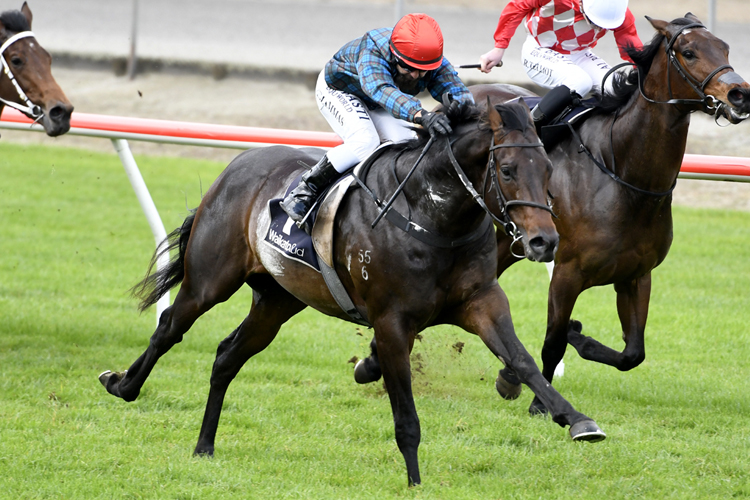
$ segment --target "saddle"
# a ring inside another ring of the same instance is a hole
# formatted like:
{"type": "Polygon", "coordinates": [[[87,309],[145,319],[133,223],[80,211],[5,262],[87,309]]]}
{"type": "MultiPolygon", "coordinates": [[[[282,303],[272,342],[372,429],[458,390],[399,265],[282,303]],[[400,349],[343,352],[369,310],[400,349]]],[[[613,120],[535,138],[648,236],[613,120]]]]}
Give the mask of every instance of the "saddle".
{"type": "MultiPolygon", "coordinates": [[[[581,100],[579,105],[566,107],[560,114],[555,117],[547,124],[542,126],[539,135],[547,153],[571,131],[568,124],[572,125],[585,120],[588,116],[589,112],[593,110],[596,102],[596,98],[589,98],[591,99],[581,100]]],[[[531,109],[540,102],[542,98],[534,96],[530,97],[524,96],[523,99],[531,109]]],[[[513,100],[520,100],[520,97],[513,100]]]]}
{"type": "MultiPolygon", "coordinates": [[[[301,263],[321,273],[331,293],[338,304],[357,324],[372,327],[366,318],[357,310],[333,268],[333,230],[335,217],[342,200],[349,189],[353,186],[357,172],[368,168],[391,143],[381,146],[364,161],[332,184],[319,198],[308,217],[312,230],[310,235],[296,225],[292,219],[281,209],[280,204],[284,197],[269,200],[268,207],[271,220],[268,231],[264,240],[269,246],[286,257],[301,263]]],[[[295,188],[301,177],[301,173],[288,187],[285,195],[295,188]]]]}

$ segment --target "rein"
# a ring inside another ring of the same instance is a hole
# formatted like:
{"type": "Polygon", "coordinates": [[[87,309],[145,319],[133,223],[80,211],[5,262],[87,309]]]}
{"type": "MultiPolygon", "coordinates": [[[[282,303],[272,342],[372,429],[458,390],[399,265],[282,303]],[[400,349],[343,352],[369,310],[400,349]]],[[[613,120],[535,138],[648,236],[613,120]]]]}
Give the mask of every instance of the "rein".
{"type": "Polygon", "coordinates": [[[671,194],[675,188],[677,182],[676,178],[672,185],[667,191],[661,192],[654,192],[642,189],[628,183],[615,174],[614,169],[614,150],[612,142],[612,131],[614,127],[614,119],[612,125],[610,132],[610,145],[612,152],[613,170],[608,169],[604,163],[596,158],[584,144],[580,136],[570,123],[567,124],[574,138],[579,144],[579,153],[584,152],[598,168],[616,182],[630,189],[643,194],[656,197],[663,197],[671,194]]]}
{"type": "MultiPolygon", "coordinates": [[[[692,23],[680,27],[678,30],[666,44],[665,50],[668,60],[668,64],[674,66],[680,75],[698,95],[701,99],[677,99],[673,97],[670,78],[671,72],[667,70],[667,83],[670,99],[666,101],[657,101],[646,96],[644,90],[644,84],[645,76],[636,68],[638,72],[638,89],[643,99],[652,104],[667,104],[671,105],[690,104],[701,104],[706,112],[714,115],[716,120],[718,120],[720,110],[727,105],[714,96],[705,94],[705,88],[714,76],[726,69],[734,70],[732,66],[728,64],[722,65],[710,72],[702,82],[689,75],[677,59],[672,48],[678,37],[686,30],[693,28],[707,29],[702,23],[692,23]]],[[[567,124],[574,138],[579,144],[579,153],[584,152],[596,166],[616,182],[637,192],[651,196],[660,197],[670,195],[676,187],[676,178],[669,190],[661,192],[654,192],[642,189],[628,183],[616,175],[613,140],[613,130],[617,116],[616,111],[610,130],[610,147],[612,151],[612,170],[608,169],[604,163],[596,158],[584,144],[580,136],[569,122],[567,124]]],[[[616,65],[605,74],[602,83],[602,89],[607,78],[615,71],[624,66],[633,66],[632,63],[627,62],[616,65]]]]}
{"type": "Polygon", "coordinates": [[[43,113],[41,107],[32,103],[26,95],[13,74],[3,54],[8,47],[20,39],[35,36],[33,32],[29,31],[25,31],[16,34],[6,40],[0,47],[0,61],[3,71],[15,88],[20,98],[26,105],[20,104],[0,98],[0,102],[17,110],[37,121],[43,117],[43,113]]]}
{"type": "MultiPolygon", "coordinates": [[[[476,190],[455,157],[450,139],[445,136],[448,153],[451,164],[465,188],[476,202],[490,217],[486,217],[476,230],[455,240],[433,233],[399,213],[391,205],[433,142],[432,136],[415,163],[394,194],[385,204],[377,196],[364,182],[360,176],[364,177],[367,172],[362,172],[354,177],[359,186],[371,197],[381,210],[372,227],[379,221],[384,213],[386,219],[395,226],[421,242],[440,248],[455,248],[475,241],[484,235],[491,225],[491,220],[496,221],[506,234],[514,238],[511,247],[522,238],[521,232],[510,218],[508,212],[508,208],[514,206],[528,206],[541,209],[549,212],[556,217],[550,206],[524,200],[506,200],[502,193],[497,176],[495,164],[494,151],[501,148],[513,148],[544,147],[543,143],[511,143],[494,145],[494,133],[489,150],[488,169],[488,175],[492,177],[493,185],[497,192],[496,194],[501,216],[495,216],[487,206],[482,196],[476,190]]],[[[519,258],[525,258],[525,255],[519,255],[513,254],[519,258]]]]}

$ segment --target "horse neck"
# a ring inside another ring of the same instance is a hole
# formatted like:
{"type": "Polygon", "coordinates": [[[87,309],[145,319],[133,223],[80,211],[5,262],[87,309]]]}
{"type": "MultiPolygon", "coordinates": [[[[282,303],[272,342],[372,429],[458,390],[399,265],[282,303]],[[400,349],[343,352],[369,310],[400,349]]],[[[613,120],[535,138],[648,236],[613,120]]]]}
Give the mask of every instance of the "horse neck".
{"type": "MultiPolygon", "coordinates": [[[[646,190],[662,192],[667,190],[675,183],[686,147],[690,118],[690,111],[671,104],[661,104],[648,102],[637,90],[629,102],[602,122],[592,120],[593,132],[602,142],[602,155],[606,165],[625,181],[646,190]],[[611,164],[612,150],[614,150],[615,164],[611,164]]],[[[652,68],[644,83],[644,90],[651,100],[664,101],[669,99],[669,92],[666,86],[666,75],[661,66],[654,67],[660,62],[654,61],[652,68]]]]}
{"type": "MultiPolygon", "coordinates": [[[[444,138],[437,139],[409,182],[404,192],[409,204],[413,218],[418,222],[423,221],[426,226],[447,235],[459,235],[464,234],[484,219],[484,212],[471,196],[461,181],[450,160],[447,148],[452,147],[456,159],[477,190],[481,191],[481,179],[485,172],[486,158],[476,152],[482,148],[462,137],[450,147],[444,138]]],[[[414,163],[420,151],[404,157],[399,163],[399,179],[402,179],[414,163]]],[[[488,132],[484,151],[488,149],[490,136],[488,132]]]]}

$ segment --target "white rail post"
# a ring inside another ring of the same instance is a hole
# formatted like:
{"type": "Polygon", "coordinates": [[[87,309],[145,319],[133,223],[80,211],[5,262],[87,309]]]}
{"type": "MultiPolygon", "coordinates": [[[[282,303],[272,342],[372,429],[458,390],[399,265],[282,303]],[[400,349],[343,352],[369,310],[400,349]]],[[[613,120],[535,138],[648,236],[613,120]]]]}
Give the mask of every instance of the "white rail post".
{"type": "MultiPolygon", "coordinates": [[[[157,251],[161,251],[164,245],[167,234],[158,212],[132,154],[127,141],[123,139],[111,139],[113,145],[119,156],[128,177],[150,226],[152,232],[155,239],[157,251]]],[[[156,321],[158,325],[161,314],[170,304],[170,293],[168,292],[156,303],[156,321]]],[[[169,264],[169,255],[165,253],[157,260],[157,271],[162,269],[169,264]]]]}
{"type": "Polygon", "coordinates": [[[137,54],[136,49],[137,45],[138,23],[138,6],[139,0],[132,0],[133,9],[132,13],[131,30],[131,35],[130,52],[127,67],[127,75],[131,81],[135,78],[137,70],[137,54]]]}
{"type": "Polygon", "coordinates": [[[395,3],[395,19],[394,24],[403,17],[404,1],[405,0],[396,0],[395,3]]]}
{"type": "Polygon", "coordinates": [[[716,0],[708,0],[708,21],[707,26],[709,31],[713,33],[715,32],[716,22],[716,0]]]}

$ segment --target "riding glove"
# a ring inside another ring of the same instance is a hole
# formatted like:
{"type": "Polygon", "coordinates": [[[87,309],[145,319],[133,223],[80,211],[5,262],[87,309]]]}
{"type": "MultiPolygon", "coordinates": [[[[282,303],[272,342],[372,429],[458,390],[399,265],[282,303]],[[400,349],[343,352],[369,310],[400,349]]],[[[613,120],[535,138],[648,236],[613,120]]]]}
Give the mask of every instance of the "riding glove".
{"type": "Polygon", "coordinates": [[[423,111],[422,114],[416,117],[415,122],[421,125],[426,129],[427,129],[431,136],[442,135],[449,135],[452,131],[449,119],[443,114],[423,111]]]}

